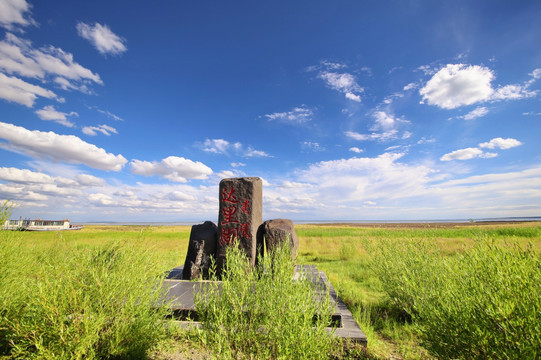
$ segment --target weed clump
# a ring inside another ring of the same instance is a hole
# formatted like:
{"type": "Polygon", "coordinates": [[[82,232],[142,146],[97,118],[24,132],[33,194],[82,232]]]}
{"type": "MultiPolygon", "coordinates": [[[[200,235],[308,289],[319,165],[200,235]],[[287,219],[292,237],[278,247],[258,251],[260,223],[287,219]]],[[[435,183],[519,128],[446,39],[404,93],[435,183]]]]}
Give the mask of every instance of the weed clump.
{"type": "Polygon", "coordinates": [[[321,302],[315,298],[315,291],[307,279],[292,280],[294,265],[287,246],[276,248],[271,254],[259,259],[256,268],[251,268],[243,251],[231,245],[227,250],[227,266],[222,276],[222,287],[210,286],[196,294],[196,304],[204,329],[201,334],[203,341],[211,345],[220,358],[324,359],[328,357],[335,340],[325,329],[330,323],[333,310],[330,304],[328,294],[321,302]]]}
{"type": "Polygon", "coordinates": [[[164,273],[155,266],[156,258],[148,248],[131,243],[113,242],[103,246],[81,248],[72,246],[60,237],[57,243],[47,248],[32,248],[18,240],[12,233],[2,232],[0,240],[0,338],[0,354],[7,358],[48,359],[144,358],[146,353],[164,334],[163,318],[165,314],[163,309],[152,309],[160,296],[158,290],[164,273]]]}
{"type": "Polygon", "coordinates": [[[381,281],[385,290],[395,305],[409,313],[417,326],[424,347],[437,357],[448,358],[533,359],[541,356],[541,258],[530,246],[524,249],[515,246],[498,246],[490,239],[480,238],[470,250],[450,256],[442,256],[436,246],[422,241],[404,241],[380,240],[377,245],[371,244],[372,265],[381,281]]]}

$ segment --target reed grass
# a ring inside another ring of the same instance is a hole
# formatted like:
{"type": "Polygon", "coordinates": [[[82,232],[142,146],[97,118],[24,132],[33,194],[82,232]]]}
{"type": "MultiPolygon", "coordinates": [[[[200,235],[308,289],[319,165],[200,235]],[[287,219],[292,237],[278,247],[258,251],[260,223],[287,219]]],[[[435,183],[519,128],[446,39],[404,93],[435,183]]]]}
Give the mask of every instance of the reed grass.
{"type": "Polygon", "coordinates": [[[141,237],[125,241],[111,241],[104,244],[81,247],[67,242],[60,236],[53,245],[23,240],[17,232],[1,231],[0,236],[0,337],[0,355],[7,359],[101,359],[105,358],[140,359],[166,334],[163,324],[166,308],[156,309],[153,307],[161,295],[158,290],[164,275],[160,262],[145,239],[141,237]]]}
{"type": "Polygon", "coordinates": [[[211,344],[218,358],[223,359],[327,359],[336,340],[324,329],[331,324],[331,316],[334,309],[331,307],[328,294],[321,299],[315,297],[315,290],[307,279],[292,280],[294,263],[290,258],[290,249],[286,246],[276,248],[271,254],[259,259],[256,268],[252,269],[243,251],[231,245],[227,250],[227,266],[222,278],[222,288],[210,286],[204,291],[199,292],[196,300],[198,312],[204,326],[203,338],[206,343],[211,344]]]}
{"type": "MultiPolygon", "coordinates": [[[[541,223],[518,224],[471,224],[456,226],[417,225],[413,227],[324,226],[296,225],[300,241],[298,263],[315,265],[325,273],[368,337],[368,351],[342,351],[336,344],[325,356],[334,358],[407,359],[505,357],[488,352],[486,344],[495,349],[507,342],[515,346],[500,352],[512,358],[520,351],[523,359],[539,357],[538,329],[533,324],[539,313],[539,288],[539,254],[541,250],[541,223]],[[454,332],[470,344],[459,344],[470,351],[470,356],[461,353],[444,337],[454,332]],[[428,301],[440,285],[445,286],[440,303],[428,301]],[[488,319],[483,323],[467,323],[467,317],[488,319]],[[485,341],[485,350],[478,350],[471,345],[485,341]],[[387,266],[387,280],[377,267],[387,266]],[[432,342],[445,344],[445,354],[432,342]],[[382,251],[387,251],[388,256],[377,258],[382,251]],[[451,325],[442,328],[442,321],[451,325]],[[482,297],[485,292],[493,297],[482,297]]],[[[79,231],[39,233],[0,232],[0,356],[7,358],[102,358],[144,357],[146,353],[157,359],[169,359],[165,345],[175,341],[175,351],[192,354],[193,349],[202,349],[203,357],[235,356],[256,357],[248,350],[233,347],[227,340],[219,346],[207,335],[179,332],[173,334],[156,325],[162,321],[139,312],[144,307],[137,308],[135,299],[151,299],[141,283],[152,284],[174,267],[183,264],[187,249],[190,226],[149,227],[135,226],[103,226],[91,225],[79,231]],[[126,299],[126,310],[112,309],[119,298],[126,299]],[[121,339],[136,339],[132,350],[121,339]],[[150,329],[151,339],[144,340],[143,329],[150,329]],[[120,284],[128,283],[129,291],[122,293],[120,284]],[[148,319],[147,326],[135,320],[148,319]]],[[[272,357],[261,348],[256,354],[272,357]]],[[[296,347],[289,342],[284,353],[296,347]]],[[[276,323],[276,330],[288,326],[276,323]]]]}
{"type": "Polygon", "coordinates": [[[423,346],[439,358],[537,359],[541,353],[541,259],[531,246],[524,248],[516,244],[498,245],[488,237],[478,238],[472,250],[451,257],[444,257],[433,244],[418,241],[397,243],[393,241],[381,241],[374,246],[372,266],[394,305],[411,316],[418,327],[423,346]]]}
{"type": "MultiPolygon", "coordinates": [[[[344,301],[367,336],[369,357],[379,359],[397,358],[408,359],[431,359],[438,354],[433,350],[427,351],[430,347],[422,334],[419,318],[413,318],[399,303],[411,303],[407,296],[402,297],[396,303],[393,299],[400,286],[387,286],[376,269],[385,265],[398,267],[407,264],[411,269],[416,261],[425,272],[399,278],[414,281],[415,277],[430,279],[431,267],[420,260],[426,258],[428,253],[446,261],[457,261],[461,258],[475,253],[479,257],[478,243],[480,239],[490,239],[491,243],[501,249],[509,249],[517,246],[523,249],[529,248],[530,256],[539,256],[541,249],[541,227],[539,221],[534,223],[458,225],[405,227],[389,225],[381,226],[326,226],[300,225],[296,227],[300,242],[299,263],[317,264],[319,269],[325,272],[340,296],[344,301]],[[417,252],[408,256],[397,256],[390,252],[374,261],[374,252],[378,247],[393,246],[396,252],[403,251],[407,243],[417,252]],[[348,259],[344,256],[346,252],[344,245],[355,244],[355,256],[348,259]]],[[[452,355],[448,354],[442,358],[457,358],[459,353],[452,355]]],[[[485,262],[496,262],[495,258],[484,258],[485,262]]],[[[434,327],[440,325],[441,321],[433,320],[434,327]]],[[[529,302],[531,311],[535,311],[536,307],[529,302]]],[[[403,270],[397,276],[409,274],[403,270]]],[[[448,302],[463,302],[460,298],[448,302]]],[[[390,267],[388,273],[397,274],[390,267]]]]}

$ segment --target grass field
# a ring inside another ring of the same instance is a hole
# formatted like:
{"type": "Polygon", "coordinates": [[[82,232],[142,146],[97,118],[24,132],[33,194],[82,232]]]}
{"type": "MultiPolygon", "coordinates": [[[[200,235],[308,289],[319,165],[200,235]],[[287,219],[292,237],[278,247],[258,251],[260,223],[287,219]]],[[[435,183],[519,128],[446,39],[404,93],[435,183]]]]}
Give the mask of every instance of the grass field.
{"type": "MultiPolygon", "coordinates": [[[[464,296],[448,303],[467,304],[471,301],[484,302],[494,299],[503,306],[490,308],[501,327],[503,339],[513,340],[522,331],[536,331],[541,335],[541,329],[525,327],[540,321],[541,308],[536,282],[540,284],[541,223],[524,223],[451,224],[309,225],[297,225],[296,230],[300,240],[298,263],[315,265],[325,273],[368,337],[368,352],[336,352],[333,357],[362,357],[378,359],[426,359],[449,356],[436,346],[441,339],[435,324],[445,318],[448,324],[463,310],[444,306],[430,307],[439,296],[464,296]],[[459,290],[466,286],[469,294],[476,294],[472,286],[485,280],[487,274],[495,274],[486,281],[493,287],[490,299],[465,295],[459,290]],[[519,294],[511,299],[506,292],[501,299],[495,296],[503,285],[519,294]],[[523,292],[537,291],[532,298],[521,298],[523,292]],[[524,319],[522,325],[514,322],[517,313],[524,319]],[[431,284],[446,284],[444,288],[436,288],[431,284]],[[516,302],[528,304],[523,308],[517,307],[516,302]],[[466,284],[462,279],[477,279],[466,284]],[[448,313],[440,313],[440,308],[446,308],[448,313]],[[434,288],[438,295],[425,289],[434,288]]],[[[135,276],[136,269],[146,269],[147,281],[183,263],[187,250],[190,226],[145,227],[141,226],[96,226],[77,231],[59,232],[2,232],[2,257],[12,261],[13,269],[6,271],[7,261],[1,267],[5,272],[0,278],[0,313],[3,322],[21,315],[12,313],[19,302],[27,301],[36,292],[57,292],[75,302],[83,298],[62,290],[72,282],[83,283],[81,288],[73,287],[71,291],[95,290],[98,297],[103,295],[82,277],[83,267],[67,282],[51,281],[46,278],[49,273],[61,278],[62,271],[69,274],[71,268],[88,266],[100,258],[99,268],[93,279],[102,282],[110,281],[111,290],[135,276]],[[106,273],[112,266],[111,259],[118,259],[116,272],[106,273]],[[54,264],[46,257],[58,259],[63,265],[54,264]],[[138,268],[131,268],[130,261],[140,263],[138,268]],[[142,262],[142,258],[152,261],[152,265],[142,262]],[[21,283],[26,284],[23,291],[18,290],[21,283]],[[17,281],[8,281],[10,273],[17,281]],[[20,291],[16,297],[9,291],[20,291]]],[[[84,337],[84,328],[77,334],[51,334],[43,330],[42,338],[36,337],[31,326],[46,328],[49,323],[27,318],[17,326],[28,338],[9,356],[10,341],[18,340],[5,328],[13,328],[12,323],[3,323],[0,329],[0,350],[6,356],[25,358],[24,353],[37,354],[49,336],[61,349],[67,340],[89,342],[89,347],[76,349],[82,359],[94,352],[98,355],[105,345],[98,340],[84,337]]],[[[176,359],[211,356],[213,347],[205,344],[202,337],[177,331],[173,334],[156,332],[150,357],[156,359],[176,359]]],[[[467,325],[462,327],[465,341],[499,345],[501,341],[477,327],[469,335],[467,325]],[[475,333],[484,333],[481,340],[474,338],[475,333]]],[[[527,359],[541,356],[539,337],[530,337],[531,341],[510,350],[522,352],[527,359]]],[[[46,307],[43,303],[33,302],[31,310],[43,314],[64,307],[68,313],[75,310],[57,297],[58,307],[46,307]]],[[[469,355],[453,353],[456,358],[481,357],[491,352],[485,348],[471,348],[469,355]]],[[[99,323],[88,321],[85,326],[101,326],[93,336],[108,333],[112,319],[99,323]]],[[[123,328],[110,333],[109,346],[121,348],[123,328]]],[[[58,331],[73,332],[73,328],[63,323],[58,325],[58,331]]],[[[475,317],[477,307],[471,306],[469,315],[475,317]]],[[[139,291],[133,280],[130,286],[139,291]]],[[[137,314],[142,318],[152,314],[137,314]]],[[[117,292],[121,298],[127,293],[117,292]]]]}

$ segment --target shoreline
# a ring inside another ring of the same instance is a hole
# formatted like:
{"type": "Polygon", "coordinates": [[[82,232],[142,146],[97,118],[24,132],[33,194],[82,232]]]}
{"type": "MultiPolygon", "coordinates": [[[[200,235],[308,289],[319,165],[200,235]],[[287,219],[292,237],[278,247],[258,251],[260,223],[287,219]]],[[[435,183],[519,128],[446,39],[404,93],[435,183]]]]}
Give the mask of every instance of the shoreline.
{"type": "MultiPolygon", "coordinates": [[[[335,221],[305,221],[293,222],[295,226],[304,227],[314,226],[329,227],[355,227],[378,228],[443,228],[464,227],[507,226],[541,226],[541,218],[532,218],[534,219],[508,220],[509,219],[495,220],[463,221],[458,220],[452,221],[439,221],[435,220],[417,221],[335,221]]],[[[124,223],[109,222],[81,223],[86,227],[116,227],[120,228],[133,227],[137,228],[148,227],[164,228],[179,227],[190,227],[202,222],[193,221],[195,222],[176,222],[158,223],[128,222],[124,223]]]]}
{"type": "Polygon", "coordinates": [[[520,220],[515,221],[503,220],[492,220],[468,222],[461,222],[457,221],[453,222],[440,222],[436,221],[416,222],[351,222],[329,223],[308,223],[310,222],[295,225],[311,226],[348,227],[386,228],[441,228],[464,227],[487,226],[499,226],[532,225],[539,224],[541,227],[541,220],[537,219],[533,220],[520,220]]]}
{"type": "MultiPolygon", "coordinates": [[[[290,219],[295,225],[317,225],[342,226],[346,225],[353,226],[370,226],[389,225],[412,226],[432,224],[433,225],[446,225],[459,226],[481,224],[509,224],[524,223],[541,222],[541,216],[534,216],[530,217],[510,217],[490,218],[468,219],[431,219],[409,220],[344,220],[340,219],[334,220],[301,220],[290,219]]],[[[171,221],[158,222],[154,221],[94,221],[88,222],[80,221],[76,222],[83,225],[118,226],[191,226],[196,224],[200,224],[206,221],[211,221],[217,224],[218,220],[212,220],[207,219],[203,220],[171,221]]]]}

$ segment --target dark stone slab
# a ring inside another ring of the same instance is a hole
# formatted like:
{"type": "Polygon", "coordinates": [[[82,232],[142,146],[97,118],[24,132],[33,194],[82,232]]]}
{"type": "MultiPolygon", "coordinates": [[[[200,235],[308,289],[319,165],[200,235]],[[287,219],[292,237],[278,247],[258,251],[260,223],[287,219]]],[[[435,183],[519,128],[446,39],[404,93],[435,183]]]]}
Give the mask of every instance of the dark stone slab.
{"type": "Polygon", "coordinates": [[[184,266],[179,266],[174,268],[166,275],[166,279],[170,279],[181,280],[183,277],[183,270],[184,266]]]}
{"type": "Polygon", "coordinates": [[[340,326],[335,329],[335,335],[342,338],[346,338],[365,346],[367,346],[367,338],[355,320],[352,314],[336,292],[334,288],[324,273],[325,272],[319,272],[321,282],[325,285],[326,291],[328,291],[331,299],[336,304],[335,313],[340,317],[340,326]]]}
{"type": "Polygon", "coordinates": [[[192,226],[190,236],[189,243],[182,276],[183,280],[190,280],[197,279],[203,276],[204,279],[208,278],[211,263],[211,259],[216,257],[217,239],[218,230],[215,224],[209,221],[206,221],[202,224],[192,226]]]}
{"type": "MultiPolygon", "coordinates": [[[[323,272],[319,271],[315,265],[297,265],[293,276],[293,280],[306,279],[312,284],[316,291],[316,297],[321,299],[329,293],[331,306],[335,309],[332,318],[332,326],[328,327],[327,331],[338,337],[351,340],[365,346],[367,345],[367,340],[366,336],[360,328],[347,307],[337,294],[331,283],[323,272]]],[[[194,294],[209,286],[221,288],[221,282],[172,280],[165,280],[163,284],[164,297],[160,300],[160,304],[166,304],[177,315],[177,319],[182,320],[187,318],[196,319],[196,307],[194,301],[194,294]]],[[[179,325],[185,328],[194,328],[201,327],[201,323],[194,321],[176,321],[179,325]]]]}
{"type": "Polygon", "coordinates": [[[281,246],[284,242],[288,242],[290,247],[292,259],[296,259],[299,244],[299,240],[292,221],[288,219],[274,219],[265,221],[260,227],[258,234],[258,243],[263,243],[264,241],[266,251],[269,252],[276,248],[277,246],[281,246]]]}
{"type": "Polygon", "coordinates": [[[219,191],[219,209],[218,232],[217,255],[217,270],[220,274],[225,264],[226,249],[229,245],[236,244],[243,249],[252,266],[255,265],[258,244],[257,243],[257,231],[262,222],[262,179],[255,177],[246,177],[244,178],[234,178],[224,179],[220,182],[219,191]]]}

